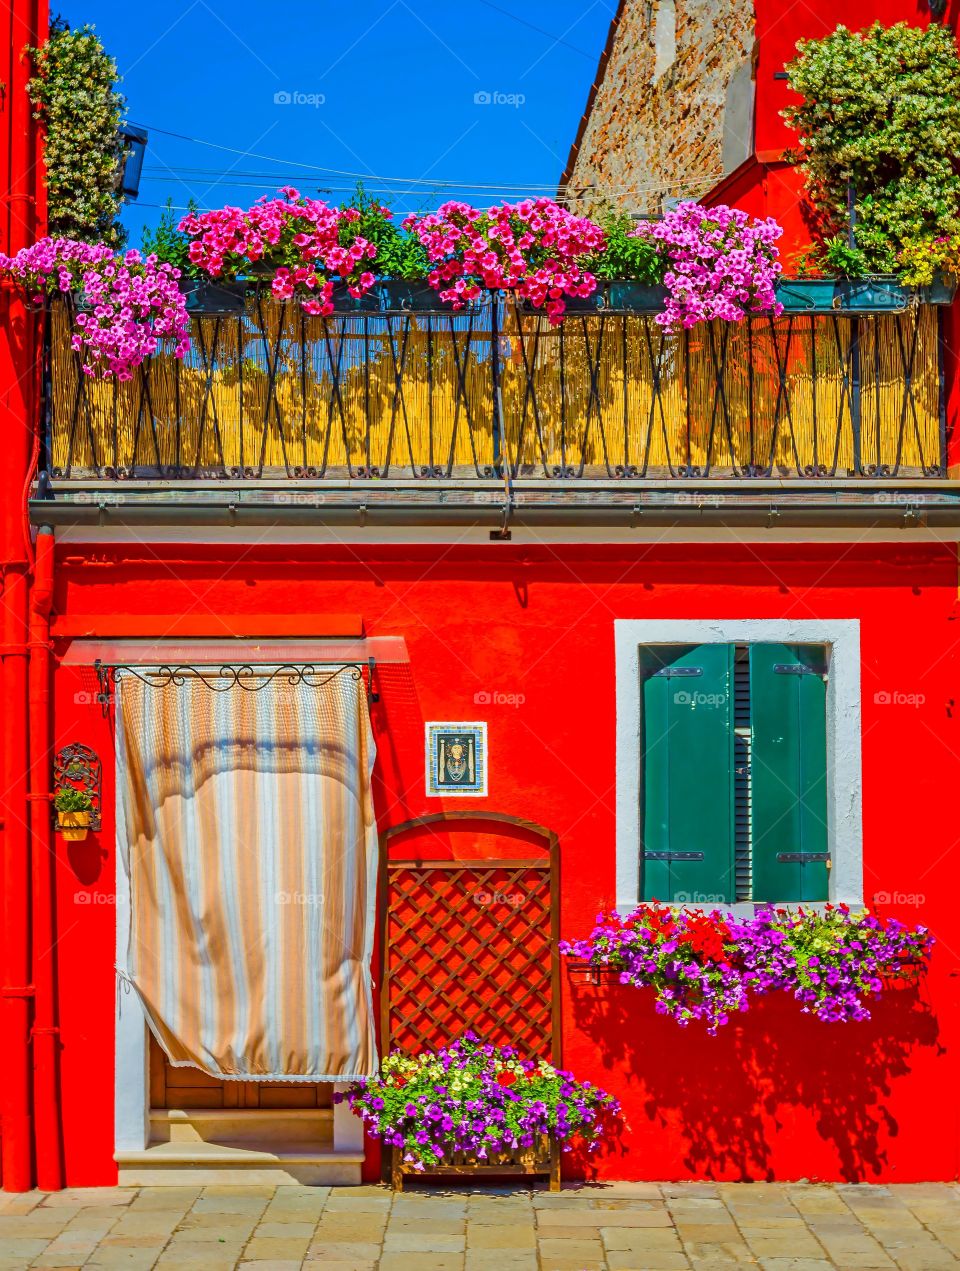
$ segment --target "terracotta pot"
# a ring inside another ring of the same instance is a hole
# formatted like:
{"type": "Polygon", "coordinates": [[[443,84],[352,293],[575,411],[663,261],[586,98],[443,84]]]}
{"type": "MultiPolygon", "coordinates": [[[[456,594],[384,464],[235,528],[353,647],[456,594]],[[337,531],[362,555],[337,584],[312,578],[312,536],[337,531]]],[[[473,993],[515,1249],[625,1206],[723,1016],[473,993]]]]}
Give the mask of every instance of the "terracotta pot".
{"type": "Polygon", "coordinates": [[[87,837],[92,814],[90,810],[83,811],[58,811],[58,824],[60,832],[67,841],[82,841],[87,837]]]}

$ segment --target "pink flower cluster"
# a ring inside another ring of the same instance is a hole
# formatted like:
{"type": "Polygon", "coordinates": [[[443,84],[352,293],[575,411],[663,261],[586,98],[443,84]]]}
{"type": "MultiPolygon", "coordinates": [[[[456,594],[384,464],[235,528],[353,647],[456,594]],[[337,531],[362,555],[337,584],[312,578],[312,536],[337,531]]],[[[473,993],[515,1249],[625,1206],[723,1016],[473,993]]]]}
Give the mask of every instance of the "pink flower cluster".
{"type": "Polygon", "coordinates": [[[239,275],[260,264],[273,272],[271,291],[280,299],[298,298],[307,313],[327,314],[333,311],[332,297],[335,277],[343,280],[352,296],[360,297],[374,285],[375,277],[366,264],[376,257],[376,247],[358,232],[359,213],[356,209],[331,207],[322,201],[304,197],[294,187],[283,187],[278,192],[281,197],[264,196],[247,209],[228,207],[187,215],[180,223],[180,230],[194,240],[189,247],[190,260],[211,277],[239,275]]]}
{"type": "Polygon", "coordinates": [[[88,244],[68,239],[44,238],[11,257],[0,254],[0,268],[22,284],[36,302],[55,293],[80,292],[84,308],[75,316],[71,347],[85,354],[82,368],[85,374],[129,380],[139,363],[155,353],[161,338],[175,339],[175,355],[182,358],[189,347],[189,316],[177,282],[181,271],[151,255],[144,258],[135,249],[118,256],[103,244],[88,244]]]}
{"type": "Polygon", "coordinates": [[[668,290],[665,311],[656,317],[661,326],[692,328],[697,322],[714,320],[739,321],[749,312],[772,312],[776,317],[783,311],[775,296],[776,280],[782,269],[776,244],[783,231],[774,219],[755,220],[742,210],[724,206],[707,208],[693,202],[683,202],[666,214],[661,221],[639,226],[633,235],[654,240],[666,258],[667,268],[663,278],[668,290]]]}
{"type": "Polygon", "coordinates": [[[587,218],[577,216],[549,199],[539,198],[512,204],[505,203],[482,211],[465,203],[447,202],[435,214],[408,216],[403,227],[414,232],[426,249],[433,268],[427,279],[443,300],[458,309],[485,289],[514,290],[536,308],[545,309],[552,325],[559,322],[565,310],[565,296],[590,296],[597,288],[597,278],[583,267],[584,260],[605,246],[603,230],[587,218]]]}

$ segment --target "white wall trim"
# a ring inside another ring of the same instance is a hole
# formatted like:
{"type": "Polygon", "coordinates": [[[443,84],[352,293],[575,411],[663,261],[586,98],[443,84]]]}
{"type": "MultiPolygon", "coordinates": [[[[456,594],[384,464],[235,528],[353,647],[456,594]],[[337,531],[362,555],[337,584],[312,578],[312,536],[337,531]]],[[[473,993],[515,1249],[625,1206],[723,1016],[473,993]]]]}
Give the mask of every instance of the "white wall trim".
{"type": "Polygon", "coordinates": [[[617,707],[616,888],[617,910],[626,914],[636,907],[640,892],[641,695],[640,690],[640,647],[661,644],[747,643],[822,644],[828,646],[827,714],[827,807],[828,839],[833,860],[830,875],[830,901],[862,905],[863,891],[861,799],[862,795],[860,670],[860,620],[782,620],[778,619],[688,620],[683,619],[647,620],[624,619],[614,621],[617,707]]]}
{"type": "MultiPolygon", "coordinates": [[[[146,1022],[139,996],[136,991],[115,972],[116,987],[115,1050],[115,1152],[145,1150],[149,1137],[149,1054],[146,1022]]],[[[123,853],[117,850],[115,893],[116,929],[116,945],[115,962],[117,966],[126,966],[131,917],[130,886],[123,853]]],[[[123,812],[120,790],[117,781],[116,815],[118,850],[121,831],[123,812]]]]}

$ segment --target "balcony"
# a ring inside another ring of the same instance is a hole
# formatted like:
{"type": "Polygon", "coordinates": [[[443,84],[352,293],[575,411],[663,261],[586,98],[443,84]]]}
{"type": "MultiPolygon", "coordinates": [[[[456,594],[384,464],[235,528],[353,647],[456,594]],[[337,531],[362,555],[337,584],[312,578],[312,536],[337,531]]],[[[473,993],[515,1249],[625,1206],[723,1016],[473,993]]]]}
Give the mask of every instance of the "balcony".
{"type": "Polygon", "coordinates": [[[667,333],[647,314],[607,312],[568,315],[557,328],[502,297],[488,297],[469,313],[364,313],[315,318],[262,294],[252,294],[241,313],[194,317],[192,350],[183,361],[158,354],[124,385],[85,376],[70,345],[70,311],[56,304],[50,319],[46,470],[33,506],[34,520],[148,520],[158,515],[197,521],[375,519],[391,506],[408,519],[506,521],[525,507],[533,517],[635,522],[739,509],[762,523],[774,502],[806,522],[820,509],[872,508],[875,519],[954,524],[958,513],[953,484],[947,481],[943,357],[939,309],[916,304],[899,313],[857,316],[791,314],[667,333]]]}

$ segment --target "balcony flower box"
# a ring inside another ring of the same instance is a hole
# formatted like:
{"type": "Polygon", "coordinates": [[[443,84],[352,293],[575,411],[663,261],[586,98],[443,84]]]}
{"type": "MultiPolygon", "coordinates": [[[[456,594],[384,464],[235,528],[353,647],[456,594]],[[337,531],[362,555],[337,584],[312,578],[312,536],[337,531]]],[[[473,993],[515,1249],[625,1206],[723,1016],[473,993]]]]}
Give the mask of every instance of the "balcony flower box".
{"type": "Polygon", "coordinates": [[[902,312],[909,307],[912,291],[892,278],[875,277],[857,280],[810,278],[780,278],[776,288],[777,299],[787,314],[818,313],[867,314],[887,312],[902,312]]]}
{"type": "Polygon", "coordinates": [[[663,313],[668,292],[664,284],[646,284],[631,280],[610,281],[605,288],[605,309],[612,312],[651,314],[663,313]]]}
{"type": "Polygon", "coordinates": [[[922,303],[932,305],[942,306],[952,304],[957,291],[957,278],[938,274],[933,282],[920,288],[920,298],[922,303]]]}
{"type": "Polygon", "coordinates": [[[339,281],[334,283],[332,296],[333,312],[337,316],[373,314],[380,310],[381,304],[376,285],[359,297],[353,296],[349,291],[346,283],[339,281]]]}
{"type": "Polygon", "coordinates": [[[180,279],[180,290],[184,296],[187,310],[192,315],[227,316],[239,314],[244,311],[247,288],[247,283],[236,281],[215,281],[211,279],[185,277],[180,279]]]}
{"type": "MultiPolygon", "coordinates": [[[[380,281],[374,289],[380,309],[385,313],[453,313],[452,305],[441,300],[436,290],[423,280],[389,279],[380,281]]],[[[475,304],[468,304],[465,309],[475,311],[475,304]]]]}

